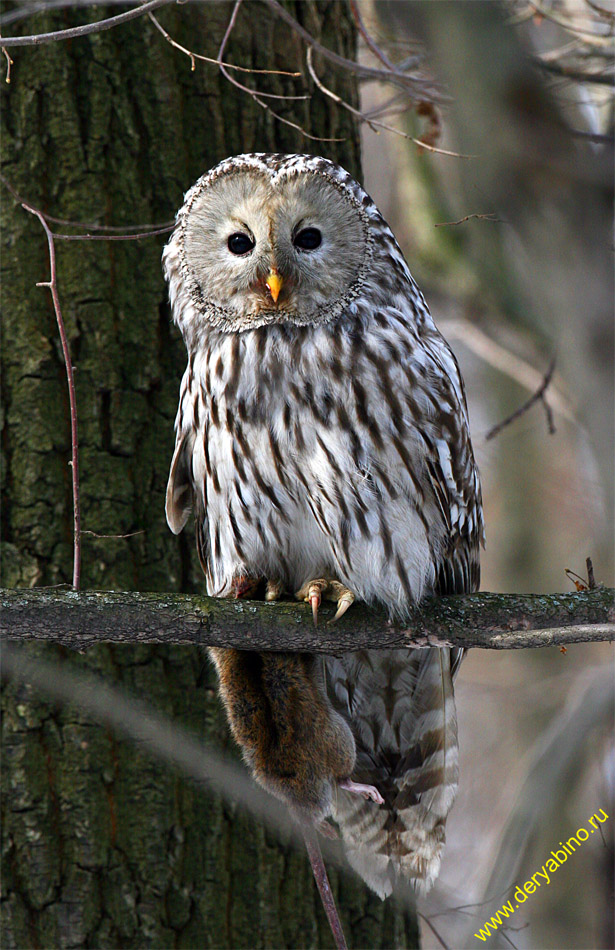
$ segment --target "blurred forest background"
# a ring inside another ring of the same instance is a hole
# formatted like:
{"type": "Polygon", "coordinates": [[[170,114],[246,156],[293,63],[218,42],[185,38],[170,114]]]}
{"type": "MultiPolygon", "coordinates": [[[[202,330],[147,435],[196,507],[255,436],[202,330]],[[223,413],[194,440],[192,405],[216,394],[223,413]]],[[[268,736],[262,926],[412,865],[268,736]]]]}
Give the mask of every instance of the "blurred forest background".
{"type": "MultiPolygon", "coordinates": [[[[482,589],[509,592],[574,590],[567,568],[585,577],[585,558],[591,556],[598,583],[613,584],[613,274],[612,185],[614,120],[613,57],[615,6],[611,0],[548,0],[502,4],[365,1],[352,5],[358,32],[358,61],[373,68],[413,61],[426,89],[437,89],[437,104],[418,107],[393,86],[362,81],[359,102],[319,67],[320,76],[361,115],[362,181],[394,231],[436,320],[459,359],[466,384],[474,445],[483,481],[487,544],[482,560],[482,589]],[[538,390],[554,359],[556,368],[544,394],[549,413],[540,400],[492,439],[487,433],[538,390]],[[502,93],[511,76],[518,82],[516,100],[502,93]]],[[[429,897],[420,901],[422,947],[476,947],[475,933],[509,897],[511,886],[529,879],[555,849],[602,807],[612,820],[517,912],[506,930],[490,938],[489,947],[548,948],[612,947],[613,855],[615,748],[613,741],[613,649],[599,644],[529,651],[472,651],[463,663],[456,685],[461,751],[460,795],[449,822],[441,877],[429,897]]],[[[198,589],[200,581],[185,552],[159,554],[176,542],[165,534],[161,487],[157,484],[160,526],[145,539],[127,540],[113,549],[124,566],[144,551],[150,589],[198,589]]],[[[130,399],[139,419],[141,395],[127,394],[121,413],[111,386],[97,409],[80,403],[81,415],[110,409],[123,422],[113,430],[118,457],[133,452],[130,399]]],[[[109,544],[91,537],[84,547],[92,587],[114,572],[109,544]]],[[[41,583],[36,562],[20,554],[15,544],[7,549],[9,584],[41,583]]],[[[331,136],[347,136],[353,114],[322,93],[317,109],[329,108],[325,124],[331,136]]],[[[179,196],[206,167],[195,169],[193,156],[154,173],[174,180],[179,196]]],[[[161,238],[139,242],[130,266],[158,274],[161,238]]],[[[113,522],[113,509],[102,498],[96,530],[111,533],[140,529],[139,523],[113,522]]],[[[236,152],[262,144],[239,129],[226,133],[236,152]]],[[[136,457],[141,465],[151,459],[153,433],[144,433],[136,457]]],[[[318,153],[320,144],[294,134],[286,147],[318,153]]],[[[157,382],[156,401],[177,390],[179,376],[157,382]]],[[[348,25],[325,15],[323,43],[348,25]]],[[[62,248],[72,275],[79,269],[79,245],[62,248]]],[[[247,40],[230,47],[235,63],[252,54],[247,40]]],[[[282,114],[300,119],[306,104],[286,102],[282,114]]],[[[174,330],[159,330],[165,343],[178,352],[174,330]]],[[[221,32],[234,6],[225,3],[216,28],[221,32]]],[[[36,280],[46,280],[45,255],[40,251],[36,280]]],[[[170,419],[159,413],[165,439],[171,447],[170,419]]],[[[84,479],[96,457],[84,445],[84,479]]],[[[47,584],[67,579],[60,569],[43,577],[47,584]]],[[[351,56],[352,39],[338,37],[339,49],[351,56]]],[[[143,221],[138,200],[126,223],[143,221]]],[[[90,330],[95,334],[96,299],[91,300],[90,330]]],[[[324,155],[350,147],[323,144],[324,155]]],[[[80,355],[89,359],[87,339],[80,355]]],[[[163,353],[161,370],[171,368],[163,353]]],[[[251,14],[263,8],[252,0],[251,14]]]]}

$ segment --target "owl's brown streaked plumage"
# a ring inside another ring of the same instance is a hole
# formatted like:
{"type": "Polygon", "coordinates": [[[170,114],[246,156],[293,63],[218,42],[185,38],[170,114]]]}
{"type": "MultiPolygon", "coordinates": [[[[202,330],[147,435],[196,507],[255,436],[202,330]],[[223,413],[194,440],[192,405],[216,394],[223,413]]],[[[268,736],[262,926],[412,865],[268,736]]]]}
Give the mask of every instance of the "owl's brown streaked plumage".
{"type": "MultiPolygon", "coordinates": [[[[211,595],[228,596],[252,579],[267,578],[271,591],[320,594],[314,579],[340,582],[333,590],[383,605],[401,618],[426,595],[477,590],[483,528],[479,481],[470,443],[465,396],[456,360],[436,328],[393,235],[370,198],[345,171],[322,157],[262,154],[228,158],[197,182],[188,194],[163,257],[174,317],[182,332],[189,355],[176,423],[177,439],[167,496],[167,517],[174,532],[182,530],[192,506],[195,512],[199,553],[211,595]]],[[[460,652],[444,650],[366,651],[324,660],[324,671],[311,659],[282,655],[259,658],[213,650],[231,727],[259,781],[317,822],[330,813],[338,821],[352,864],[382,897],[390,893],[398,874],[427,887],[438,873],[446,819],[457,787],[457,730],[452,681],[460,652]],[[378,788],[385,803],[358,798],[346,790],[350,779],[378,788]]]]}

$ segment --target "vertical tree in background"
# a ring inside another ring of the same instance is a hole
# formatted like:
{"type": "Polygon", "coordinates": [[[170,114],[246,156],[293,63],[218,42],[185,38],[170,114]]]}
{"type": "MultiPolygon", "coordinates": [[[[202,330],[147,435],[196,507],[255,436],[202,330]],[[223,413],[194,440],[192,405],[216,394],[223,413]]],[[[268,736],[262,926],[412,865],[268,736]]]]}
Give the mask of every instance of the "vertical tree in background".
{"type": "MultiPolygon", "coordinates": [[[[304,856],[284,846],[231,805],[202,792],[70,708],[58,709],[37,699],[27,688],[4,688],[3,764],[2,941],[3,947],[312,947],[332,944],[304,856]]],[[[166,42],[150,20],[142,16],[120,28],[63,42],[14,50],[10,85],[2,84],[2,168],[12,187],[31,204],[62,219],[118,227],[170,221],[195,178],[226,155],[247,151],[309,151],[326,155],[360,175],[358,138],[351,117],[299,77],[237,74],[243,84],[287,96],[312,93],[308,101],[266,100],[278,114],[325,141],[312,140],[278,119],[228,82],[216,66],[196,63],[166,42]]],[[[59,288],[75,371],[79,417],[84,588],[199,591],[203,582],[190,537],[172,537],[164,519],[164,498],[178,388],[185,361],[183,344],[171,326],[159,261],[165,236],[132,241],[56,242],[59,288]]],[[[72,569],[72,514],[69,411],[64,368],[50,294],[35,285],[49,276],[46,240],[39,223],[3,188],[2,282],[3,304],[2,391],[2,585],[11,587],[68,583],[72,569]]],[[[207,658],[196,648],[108,646],[71,660],[126,686],[219,747],[228,743],[207,658]]],[[[302,41],[263,4],[241,6],[224,54],[225,61],[267,70],[305,70],[302,41]]],[[[416,939],[415,921],[390,902],[383,904],[354,879],[332,876],[350,945],[371,947],[412,946],[416,939]]],[[[234,7],[229,3],[172,5],[155,13],[163,27],[182,45],[215,59],[234,7]]],[[[356,38],[346,4],[308,1],[285,6],[325,46],[352,59],[356,38]]],[[[54,31],[94,19],[91,8],[37,14],[11,26],[11,34],[54,31]]],[[[329,87],[352,103],[357,99],[352,74],[322,67],[329,87]]],[[[75,234],[84,231],[57,224],[55,230],[75,234]]],[[[99,18],[118,10],[97,8],[99,18]]]]}

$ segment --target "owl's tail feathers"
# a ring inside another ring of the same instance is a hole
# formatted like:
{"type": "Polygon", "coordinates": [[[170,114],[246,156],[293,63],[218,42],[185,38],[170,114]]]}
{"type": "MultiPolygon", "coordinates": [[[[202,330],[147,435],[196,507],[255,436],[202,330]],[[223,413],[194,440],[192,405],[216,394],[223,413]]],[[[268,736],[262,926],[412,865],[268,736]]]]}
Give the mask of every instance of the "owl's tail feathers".
{"type": "MultiPolygon", "coordinates": [[[[428,892],[438,875],[445,838],[446,819],[455,799],[458,782],[458,739],[449,650],[434,649],[427,651],[406,651],[409,693],[399,690],[402,696],[388,711],[390,729],[382,728],[380,738],[370,749],[365,746],[368,733],[363,731],[357,742],[357,769],[353,775],[354,780],[373,782],[385,797],[385,804],[379,807],[371,802],[352,800],[345,792],[339,792],[335,817],[339,824],[350,864],[380,897],[385,898],[399,885],[409,884],[420,893],[428,892]]],[[[402,685],[397,675],[395,686],[402,685]]]]}

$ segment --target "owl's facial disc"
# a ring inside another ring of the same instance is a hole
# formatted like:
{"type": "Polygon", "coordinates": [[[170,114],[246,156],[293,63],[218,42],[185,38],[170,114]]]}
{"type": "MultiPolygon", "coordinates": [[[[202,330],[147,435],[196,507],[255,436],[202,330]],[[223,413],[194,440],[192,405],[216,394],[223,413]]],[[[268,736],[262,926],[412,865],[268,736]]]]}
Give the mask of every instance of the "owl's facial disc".
{"type": "Polygon", "coordinates": [[[183,244],[183,262],[197,308],[206,320],[229,331],[244,330],[271,323],[289,322],[303,325],[327,321],[341,312],[359,290],[364,277],[369,250],[368,225],[355,198],[325,176],[315,173],[271,177],[251,168],[215,178],[197,193],[183,222],[179,239],[183,244]]]}

